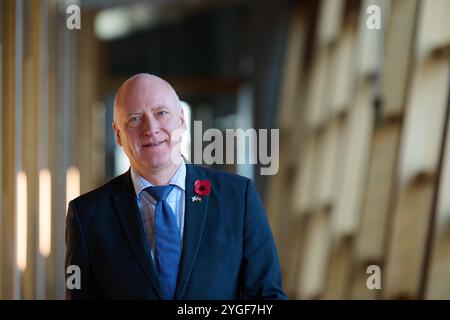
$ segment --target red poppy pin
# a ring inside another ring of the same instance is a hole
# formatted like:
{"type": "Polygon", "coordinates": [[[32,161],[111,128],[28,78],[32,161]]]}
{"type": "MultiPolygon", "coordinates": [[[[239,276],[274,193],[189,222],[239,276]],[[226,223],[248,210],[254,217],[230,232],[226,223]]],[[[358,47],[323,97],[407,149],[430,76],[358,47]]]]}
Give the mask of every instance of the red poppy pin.
{"type": "Polygon", "coordinates": [[[194,190],[197,195],[195,195],[192,199],[193,202],[199,202],[201,201],[201,197],[199,196],[207,196],[210,194],[211,190],[211,184],[209,180],[207,179],[205,180],[196,180],[194,183],[194,190]]]}

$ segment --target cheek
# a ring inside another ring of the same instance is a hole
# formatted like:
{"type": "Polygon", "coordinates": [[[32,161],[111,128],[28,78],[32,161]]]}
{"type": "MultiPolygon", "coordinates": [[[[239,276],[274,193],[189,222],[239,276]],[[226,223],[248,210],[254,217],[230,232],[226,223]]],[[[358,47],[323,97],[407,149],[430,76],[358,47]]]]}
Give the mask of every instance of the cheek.
{"type": "Polygon", "coordinates": [[[132,134],[128,134],[127,136],[123,136],[122,139],[122,141],[123,147],[129,151],[133,152],[138,149],[139,145],[139,141],[137,137],[132,134]]]}
{"type": "Polygon", "coordinates": [[[170,127],[167,131],[168,134],[172,142],[176,142],[177,143],[181,141],[182,135],[185,131],[184,127],[178,126],[178,123],[172,123],[170,127]]]}

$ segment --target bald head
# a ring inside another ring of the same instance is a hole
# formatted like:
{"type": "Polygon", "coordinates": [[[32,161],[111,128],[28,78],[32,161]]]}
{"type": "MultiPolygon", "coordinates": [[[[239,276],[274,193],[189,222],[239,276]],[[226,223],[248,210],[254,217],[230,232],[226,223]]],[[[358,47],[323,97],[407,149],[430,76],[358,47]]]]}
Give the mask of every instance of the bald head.
{"type": "Polygon", "coordinates": [[[178,97],[175,91],[169,83],[162,79],[154,75],[146,73],[140,73],[131,77],[121,85],[116,94],[114,102],[114,122],[118,121],[120,112],[123,111],[124,107],[127,103],[133,103],[133,101],[136,97],[143,96],[156,97],[162,95],[168,95],[179,108],[182,108],[178,97]]]}

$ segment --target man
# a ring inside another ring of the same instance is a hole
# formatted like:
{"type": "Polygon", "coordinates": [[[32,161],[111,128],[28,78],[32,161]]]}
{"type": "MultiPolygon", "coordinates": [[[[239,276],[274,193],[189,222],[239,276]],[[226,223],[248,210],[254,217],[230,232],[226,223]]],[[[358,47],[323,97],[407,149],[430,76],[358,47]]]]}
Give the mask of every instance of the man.
{"type": "Polygon", "coordinates": [[[147,74],[138,74],[126,81],[119,89],[115,98],[113,126],[117,143],[122,146],[131,163],[130,170],[99,188],[70,201],[66,223],[66,270],[70,264],[78,266],[81,272],[81,288],[66,288],[66,299],[286,299],[281,286],[281,277],[277,253],[262,203],[252,182],[244,177],[185,163],[180,151],[181,131],[186,129],[186,125],[179,99],[171,86],[160,78],[147,74]]]}

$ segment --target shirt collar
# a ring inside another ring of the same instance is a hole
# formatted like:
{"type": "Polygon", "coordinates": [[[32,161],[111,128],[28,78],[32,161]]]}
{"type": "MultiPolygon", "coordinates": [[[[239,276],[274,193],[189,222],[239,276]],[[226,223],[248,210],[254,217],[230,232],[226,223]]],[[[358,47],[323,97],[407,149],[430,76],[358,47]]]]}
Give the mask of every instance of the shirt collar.
{"type": "MultiPolygon", "coordinates": [[[[177,170],[168,183],[175,185],[183,191],[185,191],[186,166],[185,162],[182,156],[181,162],[177,170]]],[[[130,171],[133,184],[134,188],[137,198],[139,198],[142,191],[148,187],[155,186],[143,177],[136,173],[132,167],[131,167],[130,171]]]]}

